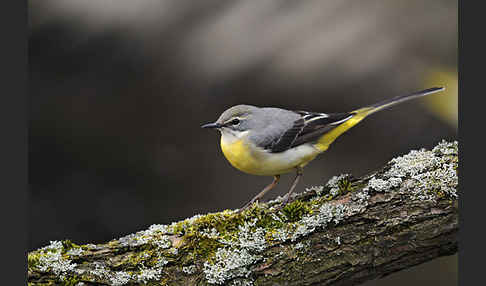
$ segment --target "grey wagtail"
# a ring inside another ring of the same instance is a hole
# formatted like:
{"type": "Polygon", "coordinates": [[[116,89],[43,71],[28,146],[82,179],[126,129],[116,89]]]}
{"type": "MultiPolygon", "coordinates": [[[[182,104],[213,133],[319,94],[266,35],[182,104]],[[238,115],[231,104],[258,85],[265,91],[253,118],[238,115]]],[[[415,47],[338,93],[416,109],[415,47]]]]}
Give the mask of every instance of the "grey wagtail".
{"type": "Polygon", "coordinates": [[[280,175],[296,170],[296,176],[281,207],[285,206],[288,202],[292,193],[303,173],[303,168],[319,154],[327,150],[330,145],[335,139],[369,115],[388,107],[408,100],[444,90],[444,87],[434,87],[410,94],[389,99],[350,112],[338,113],[320,113],[304,111],[294,111],[271,107],[259,107],[248,105],[236,105],[223,112],[216,122],[202,125],[201,128],[214,128],[220,131],[221,135],[220,145],[224,155],[231,165],[241,171],[254,175],[273,176],[273,181],[238,211],[246,209],[262,197],[278,183],[280,175]]]}

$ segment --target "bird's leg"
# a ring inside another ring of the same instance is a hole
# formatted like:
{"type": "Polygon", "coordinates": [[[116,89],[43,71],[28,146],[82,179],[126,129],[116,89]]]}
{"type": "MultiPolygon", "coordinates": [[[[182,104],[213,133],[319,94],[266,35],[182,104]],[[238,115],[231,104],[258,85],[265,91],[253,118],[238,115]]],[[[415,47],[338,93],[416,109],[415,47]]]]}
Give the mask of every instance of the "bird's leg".
{"type": "Polygon", "coordinates": [[[238,213],[246,209],[251,206],[254,202],[258,200],[264,196],[266,192],[267,192],[276,186],[280,178],[280,175],[276,175],[275,174],[274,179],[271,184],[267,185],[263,190],[252,199],[238,211],[238,213]]]}
{"type": "Polygon", "coordinates": [[[303,168],[301,167],[296,167],[297,171],[296,176],[291,187],[290,188],[283,203],[280,205],[279,209],[283,208],[286,204],[290,201],[291,195],[297,184],[300,178],[302,177],[303,173],[303,168]]]}

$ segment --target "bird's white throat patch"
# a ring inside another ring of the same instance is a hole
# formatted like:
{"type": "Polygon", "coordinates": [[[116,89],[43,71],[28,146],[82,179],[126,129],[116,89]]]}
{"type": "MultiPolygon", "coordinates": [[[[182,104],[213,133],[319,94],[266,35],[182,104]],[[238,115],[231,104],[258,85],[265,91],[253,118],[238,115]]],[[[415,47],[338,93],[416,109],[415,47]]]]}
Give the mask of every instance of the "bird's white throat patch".
{"type": "Polygon", "coordinates": [[[229,129],[221,129],[222,143],[225,144],[231,144],[247,136],[249,132],[248,130],[246,131],[236,131],[229,129]]]}

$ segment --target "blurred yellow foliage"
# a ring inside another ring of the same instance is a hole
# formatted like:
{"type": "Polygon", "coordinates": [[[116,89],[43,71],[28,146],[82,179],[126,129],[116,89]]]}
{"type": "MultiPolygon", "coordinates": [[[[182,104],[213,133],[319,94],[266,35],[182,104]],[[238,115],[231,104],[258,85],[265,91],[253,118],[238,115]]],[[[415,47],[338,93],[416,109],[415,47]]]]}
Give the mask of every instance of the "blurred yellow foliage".
{"type": "Polygon", "coordinates": [[[429,110],[439,118],[455,128],[457,128],[458,122],[458,79],[456,71],[442,69],[438,69],[430,72],[426,78],[424,84],[424,88],[435,86],[444,86],[445,90],[439,94],[427,97],[424,98],[423,103],[429,110]]]}

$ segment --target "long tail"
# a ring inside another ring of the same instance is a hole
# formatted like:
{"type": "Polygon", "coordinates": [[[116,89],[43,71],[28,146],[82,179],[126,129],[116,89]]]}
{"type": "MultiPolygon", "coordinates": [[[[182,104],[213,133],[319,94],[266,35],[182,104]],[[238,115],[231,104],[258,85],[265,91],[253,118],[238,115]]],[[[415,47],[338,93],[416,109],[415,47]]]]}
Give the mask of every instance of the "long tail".
{"type": "Polygon", "coordinates": [[[421,91],[415,92],[411,94],[396,97],[379,102],[375,104],[358,109],[349,113],[354,115],[347,120],[342,123],[319,138],[316,145],[322,152],[326,150],[329,146],[335,139],[365,118],[369,115],[397,104],[416,98],[424,96],[430,94],[442,91],[444,90],[444,87],[435,87],[427,89],[421,91]]]}

